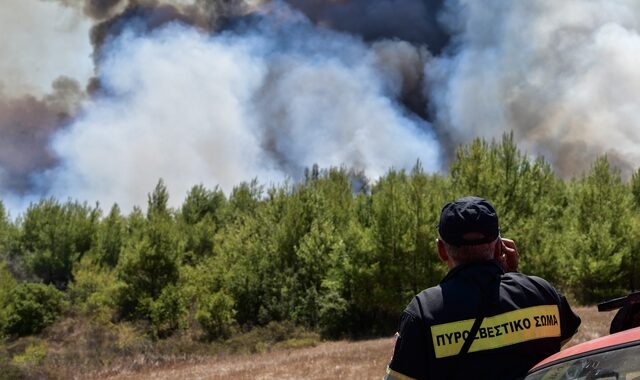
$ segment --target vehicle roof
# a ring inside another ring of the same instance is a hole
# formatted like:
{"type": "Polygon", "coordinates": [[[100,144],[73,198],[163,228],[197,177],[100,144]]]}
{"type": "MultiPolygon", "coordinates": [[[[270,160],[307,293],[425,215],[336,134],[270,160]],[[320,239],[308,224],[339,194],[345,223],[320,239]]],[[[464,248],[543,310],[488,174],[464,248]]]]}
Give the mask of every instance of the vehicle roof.
{"type": "Polygon", "coordinates": [[[640,326],[632,329],[588,341],[568,348],[557,353],[543,360],[532,368],[531,372],[550,363],[574,356],[578,356],[588,352],[600,350],[604,348],[616,346],[636,341],[640,341],[640,326]]]}

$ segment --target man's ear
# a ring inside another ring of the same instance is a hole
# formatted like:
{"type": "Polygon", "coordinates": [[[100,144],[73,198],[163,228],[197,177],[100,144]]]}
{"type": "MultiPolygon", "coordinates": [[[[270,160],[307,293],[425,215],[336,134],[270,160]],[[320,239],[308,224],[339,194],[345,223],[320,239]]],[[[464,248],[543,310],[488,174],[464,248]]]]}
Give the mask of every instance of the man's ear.
{"type": "Polygon", "coordinates": [[[499,239],[498,239],[495,244],[494,249],[494,257],[495,259],[500,261],[503,260],[502,251],[502,241],[499,239]]]}
{"type": "Polygon", "coordinates": [[[444,242],[439,239],[436,239],[436,244],[439,257],[443,262],[447,262],[448,264],[449,258],[444,242]]]}

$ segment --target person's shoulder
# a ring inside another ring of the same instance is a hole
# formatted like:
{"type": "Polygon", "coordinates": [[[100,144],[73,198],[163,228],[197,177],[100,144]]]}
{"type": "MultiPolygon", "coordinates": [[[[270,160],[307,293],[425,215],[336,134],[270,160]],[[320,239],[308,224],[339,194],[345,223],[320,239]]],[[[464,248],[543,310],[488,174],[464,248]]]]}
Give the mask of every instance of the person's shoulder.
{"type": "Polygon", "coordinates": [[[511,272],[504,275],[510,278],[521,286],[535,292],[539,294],[546,294],[546,297],[551,297],[556,301],[561,295],[559,291],[547,280],[541,277],[533,275],[529,275],[518,272],[511,272]]]}
{"type": "Polygon", "coordinates": [[[504,276],[512,278],[517,281],[522,282],[530,282],[534,283],[553,288],[550,282],[543,278],[538,276],[533,275],[529,275],[519,272],[509,272],[504,274],[504,276]]]}
{"type": "Polygon", "coordinates": [[[442,298],[442,289],[440,285],[436,285],[425,289],[420,292],[413,298],[412,302],[422,302],[420,303],[428,302],[432,302],[433,300],[437,300],[442,298]]]}
{"type": "Polygon", "coordinates": [[[432,310],[441,306],[442,304],[442,290],[440,284],[423,290],[414,296],[407,306],[405,311],[419,318],[425,310],[432,310]]]}

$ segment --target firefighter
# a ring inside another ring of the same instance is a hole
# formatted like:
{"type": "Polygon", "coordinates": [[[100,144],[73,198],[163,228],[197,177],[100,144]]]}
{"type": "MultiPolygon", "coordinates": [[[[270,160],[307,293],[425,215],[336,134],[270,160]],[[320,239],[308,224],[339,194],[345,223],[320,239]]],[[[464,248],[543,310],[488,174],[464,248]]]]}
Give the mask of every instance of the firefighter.
{"type": "Polygon", "coordinates": [[[448,266],[449,272],[438,285],[424,290],[415,296],[401,315],[392,358],[387,368],[385,379],[516,379],[525,376],[528,370],[542,359],[558,351],[576,333],[581,320],[571,309],[566,299],[543,278],[517,273],[518,253],[514,241],[500,237],[498,216],[493,206],[487,200],[476,197],[465,197],[445,205],[442,210],[438,227],[439,237],[436,241],[438,255],[448,266]]]}

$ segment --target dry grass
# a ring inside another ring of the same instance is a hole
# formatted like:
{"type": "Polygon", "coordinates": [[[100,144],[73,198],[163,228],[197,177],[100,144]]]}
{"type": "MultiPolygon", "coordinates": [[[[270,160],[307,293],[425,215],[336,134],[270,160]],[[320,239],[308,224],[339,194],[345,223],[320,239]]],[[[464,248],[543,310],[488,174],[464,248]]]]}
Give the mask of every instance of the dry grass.
{"type": "MultiPolygon", "coordinates": [[[[173,364],[158,368],[147,368],[140,372],[125,372],[107,378],[113,380],[138,379],[221,379],[225,378],[244,379],[326,379],[341,378],[380,379],[390,358],[392,350],[392,337],[373,340],[354,342],[326,342],[313,347],[294,350],[283,350],[267,353],[248,355],[231,355],[214,357],[199,363],[187,363],[173,364]]],[[[581,316],[583,323],[579,332],[569,343],[567,347],[607,334],[614,312],[600,313],[593,307],[576,307],[576,312],[581,316]]]]}
{"type": "Polygon", "coordinates": [[[143,373],[122,374],[109,379],[225,379],[229,378],[240,379],[319,379],[380,377],[391,355],[391,342],[389,338],[358,342],[327,342],[314,347],[295,350],[288,350],[261,354],[220,357],[195,365],[174,365],[168,368],[148,370],[143,373]]]}
{"type": "Polygon", "coordinates": [[[596,306],[593,307],[574,307],[575,312],[582,318],[582,323],[578,332],[565,347],[565,348],[590,340],[609,334],[609,329],[610,323],[617,310],[606,312],[598,312],[596,306]]]}

